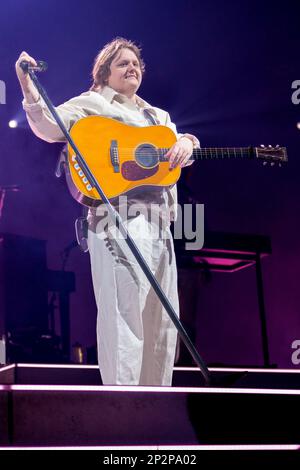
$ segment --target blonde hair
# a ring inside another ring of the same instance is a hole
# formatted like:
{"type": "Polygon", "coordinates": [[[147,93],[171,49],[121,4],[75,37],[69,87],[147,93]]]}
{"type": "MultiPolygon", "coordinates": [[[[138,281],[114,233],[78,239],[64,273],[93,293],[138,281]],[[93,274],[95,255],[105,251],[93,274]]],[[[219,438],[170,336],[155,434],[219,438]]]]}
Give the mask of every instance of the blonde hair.
{"type": "Polygon", "coordinates": [[[93,84],[90,90],[95,91],[104,86],[107,85],[108,78],[111,72],[110,70],[110,66],[112,62],[119,52],[124,48],[132,50],[137,57],[141,70],[142,74],[144,74],[145,68],[145,64],[141,56],[141,48],[137,46],[134,42],[121,37],[118,37],[108,43],[102,48],[98,54],[95,59],[93,68],[92,72],[93,84]]]}

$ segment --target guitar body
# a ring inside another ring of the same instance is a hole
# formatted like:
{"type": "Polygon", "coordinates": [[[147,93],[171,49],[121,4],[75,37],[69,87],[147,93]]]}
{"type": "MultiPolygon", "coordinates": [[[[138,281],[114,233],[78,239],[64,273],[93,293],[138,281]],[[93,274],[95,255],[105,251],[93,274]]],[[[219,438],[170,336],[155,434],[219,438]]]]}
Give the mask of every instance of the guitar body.
{"type": "MultiPolygon", "coordinates": [[[[150,189],[159,189],[175,184],[181,175],[181,168],[177,167],[170,171],[169,162],[165,155],[177,140],[175,135],[171,129],[165,126],[157,126],[137,127],[128,125],[113,119],[100,116],[88,116],[77,121],[73,126],[70,133],[91,172],[108,198],[112,200],[121,195],[140,192],[150,189]]],[[[242,158],[257,159],[272,165],[286,163],[288,159],[286,147],[272,146],[228,148],[195,148],[190,160],[201,159],[215,159],[242,158]]],[[[79,202],[90,207],[98,206],[101,202],[101,198],[96,189],[90,186],[86,177],[76,160],[73,150],[69,144],[66,171],[66,178],[69,189],[73,197],[79,202]]]]}
{"type": "MultiPolygon", "coordinates": [[[[179,167],[170,171],[169,162],[160,157],[160,149],[170,148],[177,140],[175,135],[171,129],[165,126],[156,126],[140,127],[130,126],[110,118],[99,116],[89,116],[77,121],[72,128],[70,133],[89,168],[109,199],[113,199],[121,195],[143,190],[166,187],[174,184],[179,179],[181,171],[179,167]]],[[[81,203],[91,207],[99,205],[101,199],[96,189],[90,187],[81,169],[76,161],[73,149],[68,144],[68,161],[67,182],[72,195],[81,203]]]]}

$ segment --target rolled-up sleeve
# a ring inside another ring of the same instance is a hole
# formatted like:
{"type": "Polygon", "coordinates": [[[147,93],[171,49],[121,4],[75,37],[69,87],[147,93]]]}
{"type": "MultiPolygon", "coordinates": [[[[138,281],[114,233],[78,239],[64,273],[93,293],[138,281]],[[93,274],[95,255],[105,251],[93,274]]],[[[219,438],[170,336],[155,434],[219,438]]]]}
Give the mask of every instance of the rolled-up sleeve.
{"type": "MultiPolygon", "coordinates": [[[[30,104],[23,100],[22,104],[26,114],[29,125],[36,136],[48,142],[61,142],[66,140],[65,137],[60,128],[50,113],[43,99],[40,96],[39,99],[36,103],[30,104]]],[[[68,101],[60,105],[55,108],[68,131],[69,131],[75,122],[91,113],[87,111],[89,98],[87,95],[83,94],[68,101]]]]}

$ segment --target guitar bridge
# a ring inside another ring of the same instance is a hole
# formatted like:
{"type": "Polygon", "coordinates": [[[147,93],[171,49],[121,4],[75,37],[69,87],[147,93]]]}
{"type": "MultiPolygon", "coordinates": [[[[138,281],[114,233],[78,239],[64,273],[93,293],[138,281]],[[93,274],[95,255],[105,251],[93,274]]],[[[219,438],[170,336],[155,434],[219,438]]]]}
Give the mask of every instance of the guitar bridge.
{"type": "Polygon", "coordinates": [[[110,153],[111,163],[114,169],[115,174],[120,172],[119,156],[118,151],[118,149],[117,140],[112,140],[111,142],[110,149],[110,153]]]}

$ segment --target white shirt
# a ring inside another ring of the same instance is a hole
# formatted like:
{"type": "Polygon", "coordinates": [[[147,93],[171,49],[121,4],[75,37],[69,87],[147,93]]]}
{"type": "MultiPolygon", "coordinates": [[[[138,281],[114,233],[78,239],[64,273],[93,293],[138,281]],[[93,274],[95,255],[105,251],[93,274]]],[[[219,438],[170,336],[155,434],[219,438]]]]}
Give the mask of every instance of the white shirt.
{"type": "MultiPolygon", "coordinates": [[[[145,108],[153,117],[157,123],[171,128],[175,135],[179,138],[175,124],[171,122],[169,113],[157,107],[153,107],[136,95],[136,104],[124,95],[120,94],[106,85],[104,88],[98,91],[88,91],[83,93],[56,107],[58,113],[68,130],[70,130],[74,123],[78,120],[90,115],[100,115],[116,119],[130,125],[142,127],[145,126],[153,125],[143,112],[145,108]]],[[[40,97],[36,103],[31,104],[23,100],[22,104],[27,116],[28,122],[35,135],[48,142],[58,142],[65,141],[65,137],[54,119],[50,113],[43,99],[40,97]]],[[[170,220],[176,219],[177,209],[177,192],[176,185],[158,191],[145,191],[140,199],[147,203],[166,204],[170,211],[170,220]]]]}

